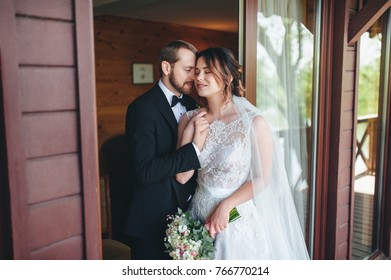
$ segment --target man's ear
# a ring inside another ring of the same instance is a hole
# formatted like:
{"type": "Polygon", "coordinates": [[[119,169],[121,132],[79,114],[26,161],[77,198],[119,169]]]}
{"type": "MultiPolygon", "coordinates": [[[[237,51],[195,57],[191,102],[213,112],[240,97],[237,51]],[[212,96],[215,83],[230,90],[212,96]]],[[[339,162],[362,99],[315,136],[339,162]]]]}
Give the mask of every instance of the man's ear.
{"type": "Polygon", "coordinates": [[[170,74],[171,70],[171,65],[170,63],[166,61],[162,61],[161,64],[161,68],[164,75],[167,76],[170,74]]]}

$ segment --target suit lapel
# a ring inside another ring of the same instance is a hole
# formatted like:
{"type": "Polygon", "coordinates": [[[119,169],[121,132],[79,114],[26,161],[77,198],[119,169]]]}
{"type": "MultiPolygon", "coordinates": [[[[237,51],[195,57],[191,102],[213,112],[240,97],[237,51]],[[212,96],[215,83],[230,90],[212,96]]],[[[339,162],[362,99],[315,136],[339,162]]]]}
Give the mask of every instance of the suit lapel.
{"type": "Polygon", "coordinates": [[[161,113],[162,114],[164,119],[169,123],[175,135],[177,134],[177,130],[178,124],[171,108],[167,101],[167,100],[163,92],[158,85],[156,85],[153,92],[154,98],[156,103],[155,103],[158,109],[161,113]]]}

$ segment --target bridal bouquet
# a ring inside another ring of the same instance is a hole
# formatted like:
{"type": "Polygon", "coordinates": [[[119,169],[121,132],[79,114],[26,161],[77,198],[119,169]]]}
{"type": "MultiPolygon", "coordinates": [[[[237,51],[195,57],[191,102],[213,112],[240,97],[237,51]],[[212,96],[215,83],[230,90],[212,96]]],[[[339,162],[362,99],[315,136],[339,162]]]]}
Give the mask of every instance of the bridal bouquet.
{"type": "MultiPolygon", "coordinates": [[[[174,215],[168,215],[167,220],[171,221],[168,225],[166,232],[167,237],[164,239],[167,250],[170,256],[175,260],[209,260],[214,259],[214,252],[213,239],[204,225],[199,221],[191,218],[189,212],[184,212],[180,209],[178,209],[178,213],[174,215]]],[[[230,213],[229,223],[233,221],[240,217],[240,216],[235,207],[230,213]]]]}

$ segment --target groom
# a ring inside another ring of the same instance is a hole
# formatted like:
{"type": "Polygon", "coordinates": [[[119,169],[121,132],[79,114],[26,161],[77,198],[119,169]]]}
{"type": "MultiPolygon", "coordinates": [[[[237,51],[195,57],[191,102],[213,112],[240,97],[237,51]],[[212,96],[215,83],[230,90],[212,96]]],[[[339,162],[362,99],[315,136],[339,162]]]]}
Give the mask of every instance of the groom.
{"type": "Polygon", "coordinates": [[[125,232],[129,237],[132,255],[132,259],[170,259],[165,251],[164,240],[168,214],[174,214],[178,207],[186,210],[195,188],[195,176],[184,185],[180,185],[175,179],[175,174],[181,172],[199,168],[200,164],[197,156],[204,143],[194,134],[193,142],[176,149],[177,139],[177,128],[179,119],[185,112],[196,108],[196,102],[186,95],[191,93],[194,81],[194,69],[197,50],[194,46],[184,41],[178,40],[169,43],[161,49],[160,57],[161,77],[158,83],[128,106],[126,121],[126,134],[130,155],[132,178],[131,195],[125,232]]]}

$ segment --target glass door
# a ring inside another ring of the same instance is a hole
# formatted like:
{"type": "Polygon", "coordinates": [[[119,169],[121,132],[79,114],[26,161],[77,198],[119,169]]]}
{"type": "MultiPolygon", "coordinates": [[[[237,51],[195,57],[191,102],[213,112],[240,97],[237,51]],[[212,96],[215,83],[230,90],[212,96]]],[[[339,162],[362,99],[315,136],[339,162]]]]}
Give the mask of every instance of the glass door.
{"type": "Polygon", "coordinates": [[[385,119],[387,110],[386,106],[389,93],[387,87],[389,83],[388,79],[390,54],[390,39],[386,31],[388,16],[383,16],[370,27],[368,31],[361,36],[359,46],[358,89],[358,95],[356,125],[356,158],[355,162],[354,201],[352,252],[351,259],[366,259],[379,249],[379,244],[381,232],[381,203],[383,195],[382,185],[385,177],[383,173],[385,133],[385,119]]]}
{"type": "Polygon", "coordinates": [[[317,90],[317,77],[316,72],[318,68],[317,58],[318,42],[318,31],[320,15],[319,9],[320,1],[314,0],[298,0],[280,1],[258,0],[257,55],[256,104],[265,114],[271,122],[280,138],[284,151],[284,157],[289,182],[293,193],[298,214],[310,253],[312,252],[311,243],[312,236],[311,213],[311,196],[314,191],[312,180],[313,142],[312,135],[316,135],[316,126],[317,90]]]}

